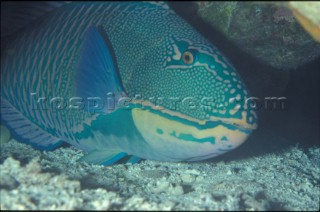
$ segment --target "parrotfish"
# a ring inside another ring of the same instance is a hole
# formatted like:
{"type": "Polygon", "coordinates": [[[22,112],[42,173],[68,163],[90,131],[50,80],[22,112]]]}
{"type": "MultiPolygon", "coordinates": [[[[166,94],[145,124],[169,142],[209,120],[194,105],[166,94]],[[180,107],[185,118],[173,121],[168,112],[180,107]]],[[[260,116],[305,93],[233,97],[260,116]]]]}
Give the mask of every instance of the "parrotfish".
{"type": "Polygon", "coordinates": [[[217,156],[233,149],[243,143],[257,126],[257,116],[255,108],[248,105],[249,94],[245,84],[234,67],[219,50],[192,26],[181,17],[165,2],[70,2],[59,6],[18,31],[1,56],[1,119],[12,131],[18,140],[30,144],[37,149],[48,150],[55,149],[65,142],[85,152],[85,156],[79,160],[97,164],[109,165],[124,160],[134,163],[142,159],[161,161],[198,161],[217,156]]]}

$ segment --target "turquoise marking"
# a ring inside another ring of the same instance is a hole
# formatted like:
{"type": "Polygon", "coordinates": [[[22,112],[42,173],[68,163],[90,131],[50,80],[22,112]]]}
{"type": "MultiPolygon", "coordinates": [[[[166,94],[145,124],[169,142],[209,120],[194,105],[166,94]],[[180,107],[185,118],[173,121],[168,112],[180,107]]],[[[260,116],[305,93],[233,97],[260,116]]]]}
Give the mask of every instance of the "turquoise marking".
{"type": "Polygon", "coordinates": [[[170,135],[179,139],[181,139],[185,141],[197,142],[200,143],[209,142],[213,144],[215,144],[215,139],[214,137],[210,137],[206,138],[198,139],[194,137],[190,134],[186,134],[182,133],[177,136],[175,131],[174,131],[170,133],[170,135]]]}
{"type": "Polygon", "coordinates": [[[163,130],[162,130],[158,128],[157,131],[158,134],[163,134],[163,130]]]}
{"type": "Polygon", "coordinates": [[[221,139],[221,141],[228,141],[228,138],[225,136],[224,135],[221,139]]]}

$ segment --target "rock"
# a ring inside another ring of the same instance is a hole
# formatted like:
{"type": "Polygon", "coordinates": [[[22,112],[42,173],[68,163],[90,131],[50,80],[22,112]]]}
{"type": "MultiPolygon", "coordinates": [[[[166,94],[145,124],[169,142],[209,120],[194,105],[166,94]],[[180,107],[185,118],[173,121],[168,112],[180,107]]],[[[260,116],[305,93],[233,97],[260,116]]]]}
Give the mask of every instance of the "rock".
{"type": "Polygon", "coordinates": [[[41,165],[39,162],[39,157],[35,158],[24,167],[21,166],[19,161],[9,157],[4,162],[0,167],[1,179],[0,194],[1,202],[1,209],[9,209],[13,210],[26,209],[36,210],[43,209],[54,210],[52,209],[65,210],[77,209],[100,210],[105,210],[109,209],[110,205],[118,202],[118,195],[112,192],[109,192],[104,189],[87,189],[81,190],[80,183],[79,181],[69,180],[65,174],[59,175],[51,173],[43,173],[41,170],[41,165]],[[80,204],[85,203],[84,206],[80,204]]]}
{"type": "MultiPolygon", "coordinates": [[[[213,27],[221,32],[231,41],[248,53],[276,68],[281,69],[294,69],[315,59],[320,56],[320,44],[315,41],[304,29],[299,23],[289,8],[279,3],[263,3],[241,2],[198,2],[198,15],[202,17],[206,22],[210,23],[213,27]]],[[[296,9],[298,7],[294,4],[296,9]]]]}
{"type": "Polygon", "coordinates": [[[0,184],[0,189],[5,189],[10,190],[14,189],[19,186],[19,183],[18,182],[13,176],[1,173],[0,174],[0,179],[1,177],[0,184]]]}
{"type": "Polygon", "coordinates": [[[195,181],[196,177],[194,175],[190,174],[182,174],[181,176],[181,180],[185,183],[191,183],[195,181]]]}

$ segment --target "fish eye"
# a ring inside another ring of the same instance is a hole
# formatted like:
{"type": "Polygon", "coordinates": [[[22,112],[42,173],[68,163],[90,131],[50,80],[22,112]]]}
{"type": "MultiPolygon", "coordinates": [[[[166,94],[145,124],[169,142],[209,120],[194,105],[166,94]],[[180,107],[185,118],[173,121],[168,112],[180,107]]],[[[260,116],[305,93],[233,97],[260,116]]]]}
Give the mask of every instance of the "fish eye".
{"type": "Polygon", "coordinates": [[[193,63],[194,62],[194,58],[193,54],[189,51],[185,51],[182,56],[182,59],[184,63],[189,65],[193,63]]]}

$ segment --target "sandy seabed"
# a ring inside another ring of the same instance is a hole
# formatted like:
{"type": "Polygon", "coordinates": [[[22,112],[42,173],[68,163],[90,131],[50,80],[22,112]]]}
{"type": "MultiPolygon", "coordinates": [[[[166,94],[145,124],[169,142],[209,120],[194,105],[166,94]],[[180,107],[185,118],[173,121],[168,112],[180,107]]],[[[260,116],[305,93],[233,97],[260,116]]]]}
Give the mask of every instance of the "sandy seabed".
{"type": "Polygon", "coordinates": [[[177,163],[158,162],[146,160],[136,164],[116,164],[108,167],[77,162],[79,158],[83,156],[82,152],[71,147],[60,148],[49,152],[41,152],[15,140],[11,140],[1,145],[0,175],[1,209],[17,210],[22,209],[60,209],[75,210],[79,209],[138,210],[303,210],[319,210],[320,154],[320,149],[315,147],[305,150],[293,147],[284,151],[236,161],[177,163]]]}

